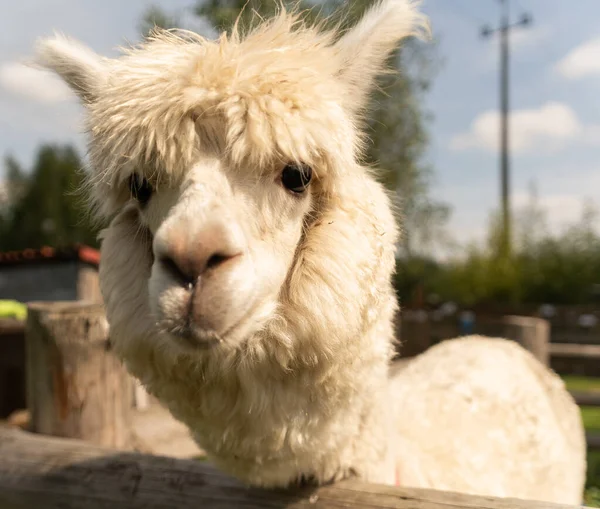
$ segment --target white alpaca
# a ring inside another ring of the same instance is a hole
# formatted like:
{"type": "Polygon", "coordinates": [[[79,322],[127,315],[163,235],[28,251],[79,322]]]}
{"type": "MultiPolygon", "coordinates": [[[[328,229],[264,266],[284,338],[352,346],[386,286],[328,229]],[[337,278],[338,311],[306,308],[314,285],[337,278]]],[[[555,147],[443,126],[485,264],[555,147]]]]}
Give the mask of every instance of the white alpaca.
{"type": "Polygon", "coordinates": [[[410,0],[386,0],[370,10],[356,27],[342,35],[307,26],[285,11],[244,36],[234,31],[211,42],[195,34],[160,32],[115,60],[100,57],[71,40],[57,36],[40,42],[39,61],[62,76],[86,104],[92,171],[88,189],[96,212],[111,223],[103,234],[101,283],[114,346],[132,373],[180,419],[219,467],[251,485],[284,486],[308,478],[320,483],[356,475],[368,481],[571,503],[581,502],[585,470],[585,444],[579,412],[558,378],[512,342],[474,337],[449,341],[431,349],[391,380],[388,371],[393,348],[393,317],[398,305],[391,283],[398,232],[386,192],[359,160],[364,139],[359,126],[372,84],[400,39],[426,31],[427,23],[410,0]]]}

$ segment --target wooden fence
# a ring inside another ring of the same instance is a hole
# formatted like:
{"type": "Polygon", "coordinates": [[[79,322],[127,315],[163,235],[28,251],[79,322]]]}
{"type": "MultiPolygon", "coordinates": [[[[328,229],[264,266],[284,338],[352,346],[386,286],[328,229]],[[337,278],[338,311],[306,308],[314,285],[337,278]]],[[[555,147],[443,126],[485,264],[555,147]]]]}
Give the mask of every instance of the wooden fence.
{"type": "Polygon", "coordinates": [[[403,313],[397,324],[397,336],[401,342],[398,353],[401,358],[411,357],[421,353],[431,346],[445,339],[467,334],[479,334],[487,336],[505,337],[519,342],[532,351],[541,362],[548,365],[558,373],[562,375],[572,374],[586,376],[600,377],[600,334],[597,338],[594,331],[582,331],[575,328],[562,328],[557,335],[554,326],[550,327],[548,321],[537,317],[508,315],[504,316],[492,315],[478,315],[469,327],[462,326],[457,316],[447,317],[435,321],[430,314],[423,311],[409,311],[403,313]],[[524,338],[524,333],[540,346],[530,348],[526,343],[532,340],[524,338]],[[589,344],[594,339],[598,344],[589,344]],[[536,332],[535,327],[541,328],[536,332]]]}
{"type": "Polygon", "coordinates": [[[202,462],[123,452],[97,446],[78,440],[39,436],[18,430],[0,429],[0,507],[10,509],[194,509],[202,508],[291,509],[462,509],[574,509],[574,507],[543,502],[475,496],[432,490],[404,488],[371,484],[350,480],[319,488],[307,487],[288,490],[268,490],[247,488],[202,462]]]}
{"type": "MultiPolygon", "coordinates": [[[[0,509],[135,509],[238,508],[354,508],[439,509],[482,508],[548,509],[569,507],[541,502],[482,497],[447,492],[377,485],[350,480],[323,487],[305,487],[288,490],[263,490],[247,488],[203,462],[132,453],[126,439],[132,408],[128,395],[132,394],[130,380],[112,356],[108,331],[101,306],[78,303],[30,304],[26,331],[27,401],[31,415],[30,432],[6,427],[0,429],[0,509]]],[[[541,338],[547,337],[547,326],[514,317],[506,320],[505,325],[514,337],[542,359],[548,357],[548,348],[541,338]]]]}
{"type": "MultiPolygon", "coordinates": [[[[567,360],[572,373],[574,362],[583,367],[575,372],[584,375],[586,372],[585,365],[591,365],[595,367],[600,363],[600,345],[550,344],[549,350],[551,355],[555,360],[555,368],[558,363],[555,359],[567,360]]],[[[572,391],[571,393],[579,407],[600,407],[600,392],[596,392],[572,391]]],[[[600,433],[595,433],[587,432],[587,444],[589,449],[600,450],[600,433]]]]}
{"type": "Polygon", "coordinates": [[[595,377],[600,377],[600,345],[561,343],[550,343],[551,366],[557,373],[564,374],[595,377]]]}

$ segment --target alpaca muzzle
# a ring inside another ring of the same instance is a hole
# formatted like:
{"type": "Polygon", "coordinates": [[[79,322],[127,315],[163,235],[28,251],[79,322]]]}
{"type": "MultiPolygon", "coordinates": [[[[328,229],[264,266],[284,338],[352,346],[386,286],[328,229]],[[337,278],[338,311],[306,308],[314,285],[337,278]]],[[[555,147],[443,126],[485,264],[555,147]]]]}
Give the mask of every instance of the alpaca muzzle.
{"type": "Polygon", "coordinates": [[[168,223],[157,232],[153,243],[154,263],[151,284],[156,301],[157,313],[165,329],[174,336],[181,337],[201,346],[218,342],[245,311],[245,303],[238,301],[235,290],[243,276],[247,257],[243,235],[231,223],[217,218],[199,223],[195,221],[181,221],[180,217],[176,223],[168,223]]]}

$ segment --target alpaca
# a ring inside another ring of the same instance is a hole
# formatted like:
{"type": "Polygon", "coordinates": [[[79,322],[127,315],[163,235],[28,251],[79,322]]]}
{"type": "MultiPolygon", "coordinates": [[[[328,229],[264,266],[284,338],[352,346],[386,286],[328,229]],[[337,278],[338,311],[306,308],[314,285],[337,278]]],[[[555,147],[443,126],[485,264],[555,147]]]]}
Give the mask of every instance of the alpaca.
{"type": "Polygon", "coordinates": [[[515,343],[501,339],[476,337],[458,338],[438,344],[392,377],[389,370],[394,348],[393,319],[398,306],[391,280],[399,231],[389,197],[371,169],[359,163],[366,141],[363,124],[370,92],[389,55],[405,37],[428,35],[428,22],[412,0],[384,0],[374,5],[354,27],[344,32],[304,22],[298,13],[284,10],[244,34],[237,26],[214,42],[186,31],[157,31],[141,44],[124,50],[118,58],[104,58],[60,34],[39,42],[38,62],[62,76],[85,105],[91,171],[86,187],[92,212],[110,225],[102,232],[100,279],[113,346],[131,373],[183,423],[217,467],[250,485],[271,488],[306,482],[322,484],[354,476],[370,482],[571,503],[581,502],[585,467],[585,444],[579,412],[558,378],[515,343]]]}

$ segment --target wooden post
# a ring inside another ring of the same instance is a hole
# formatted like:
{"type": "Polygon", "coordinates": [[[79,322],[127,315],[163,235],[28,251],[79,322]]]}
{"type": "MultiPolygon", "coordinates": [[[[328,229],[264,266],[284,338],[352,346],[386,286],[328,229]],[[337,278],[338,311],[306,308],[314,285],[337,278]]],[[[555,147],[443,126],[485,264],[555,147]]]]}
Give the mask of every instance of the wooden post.
{"type": "Polygon", "coordinates": [[[503,318],[504,332],[504,336],[509,339],[515,340],[534,355],[544,366],[549,366],[549,357],[550,327],[549,322],[543,319],[535,317],[515,316],[506,316],[503,318]]]}
{"type": "Polygon", "coordinates": [[[25,325],[21,320],[7,319],[0,319],[0,419],[6,418],[16,410],[22,410],[25,406],[25,371],[24,366],[25,354],[24,337],[25,325]]]}
{"type": "Polygon", "coordinates": [[[31,430],[43,434],[82,439],[100,445],[117,448],[128,448],[133,389],[131,378],[111,351],[108,333],[108,326],[102,305],[80,302],[34,303],[29,305],[26,333],[26,360],[28,408],[31,416],[31,430]]]}

